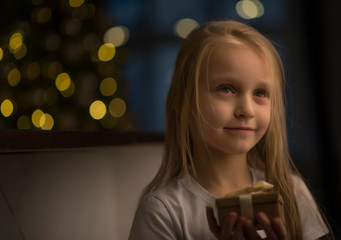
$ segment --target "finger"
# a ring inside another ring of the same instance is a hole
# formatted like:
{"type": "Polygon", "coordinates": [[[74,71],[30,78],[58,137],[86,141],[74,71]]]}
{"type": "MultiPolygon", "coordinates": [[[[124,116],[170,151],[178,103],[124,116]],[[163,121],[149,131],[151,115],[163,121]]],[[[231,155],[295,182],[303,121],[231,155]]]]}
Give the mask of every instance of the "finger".
{"type": "Polygon", "coordinates": [[[233,233],[234,232],[234,228],[237,220],[237,213],[233,212],[231,212],[226,218],[222,227],[222,234],[221,232],[222,239],[229,239],[233,233]]]}
{"type": "Polygon", "coordinates": [[[239,218],[234,229],[233,234],[231,237],[231,239],[244,239],[243,228],[243,220],[239,218]]]}
{"type": "Polygon", "coordinates": [[[259,212],[256,216],[257,220],[261,225],[266,233],[267,237],[267,239],[277,239],[277,237],[273,230],[272,231],[271,223],[269,219],[264,212],[259,212]]]}
{"type": "Polygon", "coordinates": [[[242,218],[243,222],[243,229],[245,234],[248,238],[248,239],[252,240],[256,239],[260,239],[260,237],[256,231],[256,229],[250,220],[246,219],[247,218],[242,218]]]}
{"type": "Polygon", "coordinates": [[[272,228],[276,234],[278,239],[281,240],[285,240],[287,236],[286,228],[285,227],[281,219],[279,218],[273,218],[271,222],[272,228]]]}
{"type": "Polygon", "coordinates": [[[206,206],[206,215],[210,231],[214,234],[217,239],[220,239],[221,232],[221,228],[220,228],[214,215],[214,212],[212,207],[208,206],[206,206]]]}

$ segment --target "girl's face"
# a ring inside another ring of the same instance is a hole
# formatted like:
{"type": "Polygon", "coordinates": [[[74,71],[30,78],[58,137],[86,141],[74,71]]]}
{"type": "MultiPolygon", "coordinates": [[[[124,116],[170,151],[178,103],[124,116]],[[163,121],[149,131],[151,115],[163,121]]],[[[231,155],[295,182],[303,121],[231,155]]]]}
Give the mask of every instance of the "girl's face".
{"type": "Polygon", "coordinates": [[[208,82],[202,80],[199,87],[199,105],[202,116],[202,121],[199,126],[203,131],[203,138],[210,151],[217,151],[226,154],[246,154],[251,148],[255,146],[265,133],[268,127],[270,120],[270,100],[272,80],[269,67],[263,56],[252,48],[245,45],[229,45],[220,47],[214,51],[209,65],[208,82]]]}

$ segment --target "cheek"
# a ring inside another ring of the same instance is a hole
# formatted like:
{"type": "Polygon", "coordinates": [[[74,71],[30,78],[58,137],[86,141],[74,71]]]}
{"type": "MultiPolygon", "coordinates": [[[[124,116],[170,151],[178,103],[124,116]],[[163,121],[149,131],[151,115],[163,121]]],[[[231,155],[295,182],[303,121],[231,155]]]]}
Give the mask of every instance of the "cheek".
{"type": "Polygon", "coordinates": [[[226,120],[229,114],[228,111],[229,108],[226,105],[217,103],[218,102],[208,102],[202,104],[201,110],[204,121],[206,121],[209,125],[217,127],[223,124],[226,120]]]}

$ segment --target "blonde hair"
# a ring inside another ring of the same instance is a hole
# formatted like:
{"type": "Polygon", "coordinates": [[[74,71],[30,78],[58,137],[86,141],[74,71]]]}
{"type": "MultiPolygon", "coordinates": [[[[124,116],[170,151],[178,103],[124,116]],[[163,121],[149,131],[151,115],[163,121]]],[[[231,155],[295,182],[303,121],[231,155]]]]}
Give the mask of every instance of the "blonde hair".
{"type": "Polygon", "coordinates": [[[273,44],[265,37],[255,29],[239,22],[231,21],[215,21],[207,24],[192,32],[184,42],[178,54],[176,62],[172,82],[168,94],[166,106],[167,127],[163,160],[160,169],[155,177],[145,190],[145,194],[164,186],[174,180],[183,172],[188,175],[196,172],[193,162],[192,149],[191,120],[201,115],[198,103],[198,89],[200,81],[207,76],[209,59],[213,51],[218,47],[224,44],[245,44],[251,47],[263,55],[270,66],[273,82],[271,105],[271,117],[269,126],[263,138],[247,154],[248,165],[264,171],[266,180],[273,184],[283,198],[284,206],[284,217],[289,239],[302,239],[302,227],[293,189],[292,174],[297,172],[292,162],[289,152],[287,142],[284,99],[284,82],[282,61],[273,44]]]}

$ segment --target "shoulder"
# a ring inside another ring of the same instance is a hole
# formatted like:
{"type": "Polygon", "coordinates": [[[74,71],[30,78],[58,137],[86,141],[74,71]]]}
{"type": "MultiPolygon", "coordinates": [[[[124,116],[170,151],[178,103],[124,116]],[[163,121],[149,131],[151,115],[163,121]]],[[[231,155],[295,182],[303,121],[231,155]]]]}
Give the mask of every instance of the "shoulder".
{"type": "Polygon", "coordinates": [[[303,233],[303,239],[316,239],[326,235],[329,231],[326,225],[323,220],[318,206],[313,196],[301,177],[294,175],[293,176],[294,194],[295,194],[297,206],[298,208],[301,220],[303,233]]]}
{"type": "Polygon", "coordinates": [[[156,191],[143,196],[136,211],[129,238],[130,240],[137,239],[179,239],[178,234],[178,230],[174,222],[174,218],[171,210],[168,203],[171,200],[165,195],[168,195],[166,189],[160,189],[156,191]]]}

